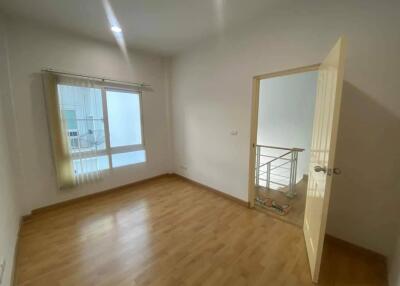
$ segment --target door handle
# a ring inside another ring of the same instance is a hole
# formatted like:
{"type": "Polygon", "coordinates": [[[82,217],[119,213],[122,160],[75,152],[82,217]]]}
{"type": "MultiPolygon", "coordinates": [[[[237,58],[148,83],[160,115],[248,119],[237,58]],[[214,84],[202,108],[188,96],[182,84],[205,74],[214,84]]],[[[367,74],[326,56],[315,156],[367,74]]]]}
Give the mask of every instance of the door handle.
{"type": "Polygon", "coordinates": [[[316,172],[320,172],[327,173],[327,171],[326,167],[316,166],[314,168],[315,173],[316,172]]]}

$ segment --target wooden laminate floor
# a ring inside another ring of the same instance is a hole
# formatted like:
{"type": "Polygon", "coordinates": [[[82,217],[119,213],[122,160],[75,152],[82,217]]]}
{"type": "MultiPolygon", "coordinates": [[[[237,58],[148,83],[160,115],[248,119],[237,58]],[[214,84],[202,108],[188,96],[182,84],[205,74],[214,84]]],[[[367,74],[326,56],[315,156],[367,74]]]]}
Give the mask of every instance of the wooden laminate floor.
{"type": "MultiPolygon", "coordinates": [[[[131,187],[36,214],[24,223],[21,228],[16,269],[16,285],[59,286],[81,285],[219,285],[283,285],[294,286],[311,285],[306,253],[301,229],[214,194],[200,187],[175,176],[166,176],[131,187]]],[[[385,285],[385,266],[383,261],[370,254],[333,241],[327,241],[322,266],[321,285],[385,285]]]]}

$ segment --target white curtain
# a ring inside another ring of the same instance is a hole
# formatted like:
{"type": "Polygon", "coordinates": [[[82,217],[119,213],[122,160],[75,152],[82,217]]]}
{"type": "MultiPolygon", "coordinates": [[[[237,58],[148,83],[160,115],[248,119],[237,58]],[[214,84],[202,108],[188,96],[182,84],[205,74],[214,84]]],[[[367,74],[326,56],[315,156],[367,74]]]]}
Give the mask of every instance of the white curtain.
{"type": "Polygon", "coordinates": [[[81,184],[98,180],[103,175],[103,170],[108,169],[108,157],[106,153],[106,148],[102,98],[102,90],[93,81],[70,77],[62,77],[51,74],[45,76],[46,82],[45,86],[46,88],[49,124],[52,135],[53,146],[53,150],[59,186],[61,188],[69,188],[81,184]],[[60,144],[64,146],[60,151],[60,144]]]}

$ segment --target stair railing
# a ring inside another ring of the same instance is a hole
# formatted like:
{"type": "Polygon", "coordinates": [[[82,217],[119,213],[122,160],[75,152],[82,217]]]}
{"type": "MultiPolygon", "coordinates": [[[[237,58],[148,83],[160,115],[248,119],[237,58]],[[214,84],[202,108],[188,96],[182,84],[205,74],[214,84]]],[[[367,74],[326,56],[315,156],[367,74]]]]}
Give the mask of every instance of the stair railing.
{"type": "Polygon", "coordinates": [[[298,155],[299,153],[304,151],[304,149],[298,148],[289,148],[272,146],[256,145],[256,158],[255,175],[256,173],[255,181],[256,187],[263,187],[272,190],[280,190],[285,189],[285,195],[290,198],[292,198],[296,196],[295,188],[297,175],[298,155]]]}

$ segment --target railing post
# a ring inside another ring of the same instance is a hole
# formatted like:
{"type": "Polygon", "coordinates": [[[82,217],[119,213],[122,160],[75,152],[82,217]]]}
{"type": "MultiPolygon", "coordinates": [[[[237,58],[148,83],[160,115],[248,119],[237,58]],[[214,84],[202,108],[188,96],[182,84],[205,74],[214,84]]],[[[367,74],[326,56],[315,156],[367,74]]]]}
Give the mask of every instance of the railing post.
{"type": "Polygon", "coordinates": [[[298,153],[297,151],[293,151],[291,154],[291,160],[289,185],[289,190],[287,194],[288,198],[292,198],[296,195],[295,191],[295,187],[297,174],[297,165],[298,153]]]}
{"type": "Polygon", "coordinates": [[[270,187],[270,183],[271,167],[271,163],[268,163],[267,165],[266,180],[266,188],[269,189],[270,187]]]}
{"type": "Polygon", "coordinates": [[[295,151],[294,154],[294,172],[293,187],[293,191],[295,196],[296,194],[294,188],[295,184],[296,186],[297,175],[297,171],[298,155],[298,151],[295,151]]]}
{"type": "Polygon", "coordinates": [[[293,190],[294,186],[293,181],[294,171],[293,166],[294,168],[294,153],[296,152],[292,152],[291,154],[290,171],[289,188],[288,196],[289,194],[290,198],[293,194],[293,190]]]}
{"type": "Polygon", "coordinates": [[[259,178],[260,170],[260,156],[261,158],[260,150],[260,146],[256,146],[256,175],[255,173],[256,177],[256,187],[259,187],[260,186],[259,182],[260,182],[259,178]]]}

